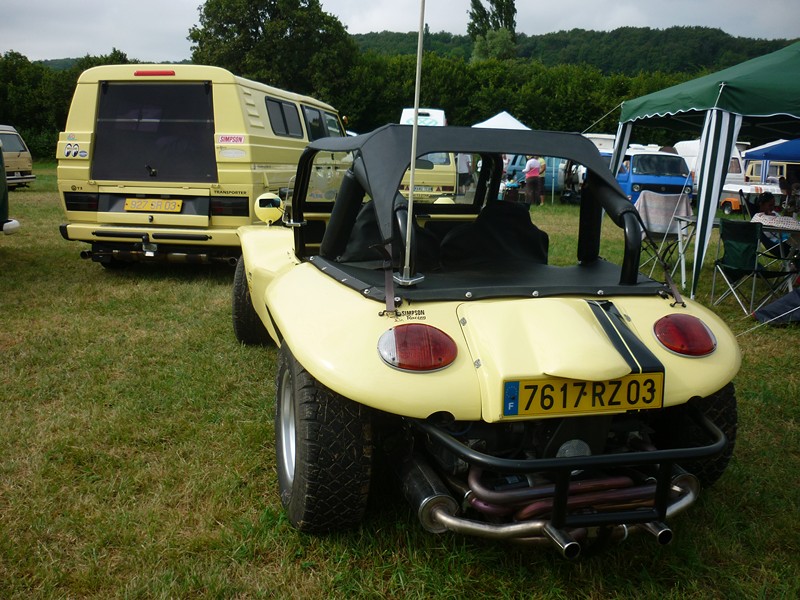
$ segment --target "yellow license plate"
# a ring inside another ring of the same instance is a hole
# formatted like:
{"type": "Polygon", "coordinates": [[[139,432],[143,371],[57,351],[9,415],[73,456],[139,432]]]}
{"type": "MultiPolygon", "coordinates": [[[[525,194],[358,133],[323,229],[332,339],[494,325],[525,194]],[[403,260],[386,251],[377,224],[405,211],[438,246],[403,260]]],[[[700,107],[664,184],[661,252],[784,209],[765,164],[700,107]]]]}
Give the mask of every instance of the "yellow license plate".
{"type": "Polygon", "coordinates": [[[145,199],[133,198],[126,198],[124,206],[126,211],[155,212],[160,212],[177,213],[181,212],[182,204],[182,200],[176,199],[155,199],[149,198],[145,199]]]}
{"type": "Polygon", "coordinates": [[[504,383],[504,416],[552,416],[609,412],[619,412],[629,410],[658,409],[663,406],[664,373],[650,373],[632,374],[619,379],[597,382],[554,378],[550,379],[509,381],[504,383]]]}

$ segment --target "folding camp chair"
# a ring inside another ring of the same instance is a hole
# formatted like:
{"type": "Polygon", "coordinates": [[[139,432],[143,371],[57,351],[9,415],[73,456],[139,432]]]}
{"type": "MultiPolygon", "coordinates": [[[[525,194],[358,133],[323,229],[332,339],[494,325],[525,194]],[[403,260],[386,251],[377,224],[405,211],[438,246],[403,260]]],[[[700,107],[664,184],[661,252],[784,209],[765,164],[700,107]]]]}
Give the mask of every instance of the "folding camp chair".
{"type": "Polygon", "coordinates": [[[657,263],[656,259],[659,255],[673,273],[677,265],[676,256],[678,248],[680,227],[685,235],[688,225],[676,220],[676,217],[691,216],[692,211],[688,195],[682,194],[661,194],[650,191],[642,191],[639,196],[635,205],[641,217],[646,231],[643,235],[645,242],[644,246],[645,250],[650,256],[641,263],[640,269],[652,262],[651,276],[657,263]]]}
{"type": "Polygon", "coordinates": [[[751,204],[747,196],[741,188],[738,193],[740,200],[740,210],[743,216],[749,221],[754,213],[757,212],[757,207],[751,204]]]}
{"type": "Polygon", "coordinates": [[[726,297],[732,294],[745,314],[752,314],[754,309],[757,281],[763,281],[769,290],[758,300],[757,310],[782,290],[783,286],[794,273],[785,271],[768,269],[759,261],[765,254],[759,251],[762,223],[723,219],[720,222],[720,241],[715,262],[711,296],[712,304],[716,306],[726,297]],[[727,290],[715,300],[716,280],[718,272],[727,285],[727,290]],[[749,280],[753,281],[750,289],[749,310],[741,294],[741,288],[749,280]],[[719,257],[721,247],[724,255],[719,257]]]}

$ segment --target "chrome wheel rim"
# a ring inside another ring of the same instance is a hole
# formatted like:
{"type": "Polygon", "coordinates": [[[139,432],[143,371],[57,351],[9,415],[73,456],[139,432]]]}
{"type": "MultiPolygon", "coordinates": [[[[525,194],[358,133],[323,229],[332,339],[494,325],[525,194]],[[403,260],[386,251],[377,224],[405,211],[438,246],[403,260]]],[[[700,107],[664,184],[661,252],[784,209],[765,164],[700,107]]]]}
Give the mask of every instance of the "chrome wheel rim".
{"type": "Polygon", "coordinates": [[[281,391],[279,399],[280,405],[280,414],[279,418],[280,436],[279,444],[281,449],[282,465],[289,487],[293,482],[295,469],[296,447],[296,432],[293,395],[291,389],[291,379],[287,370],[283,375],[281,383],[281,391]]]}

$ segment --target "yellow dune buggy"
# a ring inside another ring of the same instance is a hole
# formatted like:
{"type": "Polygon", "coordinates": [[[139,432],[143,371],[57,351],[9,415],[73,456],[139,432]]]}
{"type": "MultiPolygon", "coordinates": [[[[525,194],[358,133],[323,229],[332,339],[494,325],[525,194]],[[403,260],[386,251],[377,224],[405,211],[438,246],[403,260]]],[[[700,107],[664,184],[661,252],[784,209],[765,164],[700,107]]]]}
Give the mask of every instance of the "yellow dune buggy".
{"type": "Polygon", "coordinates": [[[393,465],[405,495],[427,531],[459,533],[509,541],[554,544],[566,558],[637,531],[650,532],[660,544],[672,540],[668,519],[693,503],[701,487],[720,478],[732,454],[737,428],[736,398],[731,381],[740,367],[740,352],[732,333],[712,311],[681,297],[667,276],[662,282],[639,273],[643,233],[641,221],[592,143],[578,134],[445,127],[419,129],[415,137],[411,126],[390,125],[358,137],[321,139],[309,144],[298,166],[295,186],[280,200],[271,196],[259,199],[257,210],[266,224],[240,228],[242,253],[233,282],[233,329],[241,342],[279,345],[275,422],[277,466],[281,500],[292,525],[309,533],[357,526],[363,519],[378,456],[393,465]],[[550,235],[533,224],[526,205],[502,200],[503,153],[561,157],[586,167],[573,263],[549,264],[550,235]],[[398,193],[413,160],[415,173],[430,167],[437,152],[469,153],[480,168],[476,182],[466,195],[421,202],[398,193]],[[620,265],[599,256],[603,219],[611,219],[625,249],[620,265]]]}

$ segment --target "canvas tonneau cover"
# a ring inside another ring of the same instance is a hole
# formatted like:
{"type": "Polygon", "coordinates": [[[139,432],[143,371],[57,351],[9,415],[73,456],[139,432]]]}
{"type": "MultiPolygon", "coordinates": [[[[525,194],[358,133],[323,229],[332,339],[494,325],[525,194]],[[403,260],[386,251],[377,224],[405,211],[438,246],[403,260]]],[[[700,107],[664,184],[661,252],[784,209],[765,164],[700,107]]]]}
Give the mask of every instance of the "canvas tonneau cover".
{"type": "MultiPolygon", "coordinates": [[[[428,272],[422,280],[410,287],[404,287],[400,293],[406,301],[451,301],[468,300],[473,301],[492,298],[542,298],[570,295],[604,298],[623,295],[634,296],[648,296],[668,292],[667,286],[640,274],[635,285],[619,284],[621,272],[621,266],[602,260],[591,263],[560,267],[517,261],[497,263],[488,269],[441,272],[428,272]]],[[[366,298],[382,302],[386,301],[386,281],[382,271],[349,264],[341,264],[316,256],[309,260],[321,270],[344,285],[359,292],[366,298]]]]}

